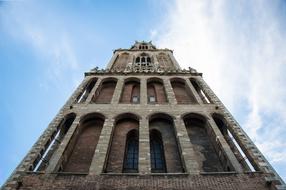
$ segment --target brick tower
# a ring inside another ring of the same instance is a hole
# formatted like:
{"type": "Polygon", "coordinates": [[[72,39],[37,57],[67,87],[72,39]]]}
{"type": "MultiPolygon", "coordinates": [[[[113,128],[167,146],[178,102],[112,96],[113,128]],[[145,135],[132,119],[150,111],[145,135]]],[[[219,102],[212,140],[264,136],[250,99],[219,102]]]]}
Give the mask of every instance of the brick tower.
{"type": "Polygon", "coordinates": [[[283,181],[224,106],[204,81],[201,74],[191,68],[187,70],[181,69],[170,49],[158,49],[150,42],[137,42],[129,49],[115,49],[113,56],[106,69],[100,70],[96,68],[85,73],[85,78],[41,136],[4,185],[2,189],[38,189],[42,190],[53,189],[147,189],[183,189],[206,190],[210,189],[227,190],[233,189],[242,190],[251,190],[286,189],[283,181]]]}

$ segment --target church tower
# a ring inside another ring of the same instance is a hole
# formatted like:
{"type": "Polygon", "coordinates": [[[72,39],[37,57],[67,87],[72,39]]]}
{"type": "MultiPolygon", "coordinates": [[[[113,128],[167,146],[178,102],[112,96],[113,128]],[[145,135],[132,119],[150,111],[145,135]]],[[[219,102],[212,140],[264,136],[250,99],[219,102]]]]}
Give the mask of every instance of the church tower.
{"type": "Polygon", "coordinates": [[[95,68],[85,74],[85,78],[56,116],[3,186],[2,189],[17,189],[21,190],[32,189],[46,190],[51,189],[83,189],[105,190],[120,189],[163,189],[228,190],[232,189],[243,190],[279,190],[286,189],[285,184],[226,108],[202,78],[202,74],[192,68],[182,69],[173,56],[173,51],[168,49],[158,49],[150,42],[137,42],[129,49],[116,49],[106,69],[95,68]]]}

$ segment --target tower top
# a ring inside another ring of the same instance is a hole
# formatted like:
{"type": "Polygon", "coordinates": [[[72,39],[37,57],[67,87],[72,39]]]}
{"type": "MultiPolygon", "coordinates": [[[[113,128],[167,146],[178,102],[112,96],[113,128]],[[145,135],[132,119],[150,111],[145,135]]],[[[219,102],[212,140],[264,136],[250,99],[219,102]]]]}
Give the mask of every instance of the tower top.
{"type": "Polygon", "coordinates": [[[150,50],[152,49],[153,50],[157,48],[152,44],[152,41],[147,42],[143,41],[140,42],[136,41],[135,40],[135,44],[129,49],[140,50],[150,50]]]}

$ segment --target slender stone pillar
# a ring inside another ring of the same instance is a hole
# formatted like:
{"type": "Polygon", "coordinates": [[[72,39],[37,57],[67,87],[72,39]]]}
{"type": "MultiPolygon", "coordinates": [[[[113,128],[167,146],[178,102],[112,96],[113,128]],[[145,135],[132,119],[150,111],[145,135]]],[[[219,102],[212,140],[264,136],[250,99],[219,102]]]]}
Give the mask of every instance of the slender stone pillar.
{"type": "Polygon", "coordinates": [[[101,77],[100,79],[99,77],[96,83],[88,96],[85,102],[87,103],[85,104],[89,104],[92,100],[92,99],[94,96],[96,91],[100,85],[102,81],[101,77]]]}
{"type": "Polygon", "coordinates": [[[243,172],[243,169],[241,165],[238,161],[228,144],[224,138],[224,137],[215,123],[215,121],[211,118],[208,120],[211,132],[211,136],[210,134],[211,139],[216,146],[215,147],[219,153],[219,156],[221,160],[227,160],[227,163],[223,163],[226,170],[231,169],[235,170],[236,172],[241,173],[243,172]]]}
{"type": "Polygon", "coordinates": [[[118,78],[117,84],[115,88],[111,102],[111,104],[118,104],[120,100],[121,93],[123,88],[124,82],[124,80],[120,78],[119,80],[118,78]]]}
{"type": "Polygon", "coordinates": [[[197,102],[202,105],[203,104],[204,104],[202,100],[197,92],[191,83],[189,79],[186,79],[186,83],[189,88],[194,96],[197,102]]]}
{"type": "Polygon", "coordinates": [[[146,80],[145,78],[141,78],[140,83],[140,104],[147,105],[147,85],[146,80]]]}
{"type": "Polygon", "coordinates": [[[164,86],[166,91],[167,99],[168,97],[168,102],[173,105],[173,104],[177,104],[177,100],[176,100],[174,92],[169,79],[164,79],[163,82],[164,82],[164,86]]]}
{"type": "Polygon", "coordinates": [[[185,167],[186,173],[194,174],[198,174],[200,171],[198,161],[197,163],[195,152],[189,138],[185,125],[180,116],[177,116],[175,120],[174,119],[175,128],[177,133],[177,137],[181,152],[181,156],[183,163],[183,164],[185,167]]]}
{"type": "Polygon", "coordinates": [[[114,126],[114,119],[106,119],[104,123],[98,143],[96,147],[94,156],[93,157],[89,171],[89,174],[99,174],[103,172],[104,170],[105,165],[105,161],[108,155],[108,150],[110,142],[112,135],[112,130],[114,126]]]}
{"type": "Polygon", "coordinates": [[[79,121],[80,117],[78,116],[77,115],[74,121],[63,139],[63,140],[56,151],[54,153],[50,160],[47,168],[46,169],[46,173],[50,173],[57,172],[61,166],[63,162],[67,160],[68,152],[70,149],[71,151],[76,141],[78,135],[80,131],[78,128],[79,125],[79,121]]]}
{"type": "Polygon", "coordinates": [[[151,173],[151,169],[150,152],[150,148],[149,129],[149,123],[147,119],[146,118],[142,118],[140,121],[139,126],[139,173],[146,174],[147,174],[151,173]]]}

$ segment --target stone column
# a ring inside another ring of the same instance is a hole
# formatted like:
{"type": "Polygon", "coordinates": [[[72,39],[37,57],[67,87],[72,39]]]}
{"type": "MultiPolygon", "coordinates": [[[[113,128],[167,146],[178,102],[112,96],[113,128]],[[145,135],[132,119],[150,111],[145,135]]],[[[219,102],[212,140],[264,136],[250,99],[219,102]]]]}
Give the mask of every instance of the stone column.
{"type": "Polygon", "coordinates": [[[92,90],[90,92],[85,102],[87,104],[89,104],[92,100],[92,99],[94,96],[96,91],[100,85],[102,81],[101,77],[100,79],[99,77],[98,79],[92,90]]]}
{"type": "Polygon", "coordinates": [[[174,123],[177,134],[176,134],[181,152],[181,157],[185,167],[186,173],[195,174],[199,174],[200,171],[199,166],[199,165],[196,159],[195,152],[189,138],[185,125],[180,116],[177,116],[175,120],[174,119],[174,123]]]}
{"type": "Polygon", "coordinates": [[[197,92],[191,83],[189,79],[187,79],[185,80],[187,85],[191,91],[194,96],[196,100],[200,105],[204,104],[202,100],[197,92]]]}
{"type": "Polygon", "coordinates": [[[141,78],[140,81],[140,104],[143,105],[147,105],[147,85],[146,80],[145,78],[141,78]]]}
{"type": "Polygon", "coordinates": [[[78,135],[80,131],[78,130],[80,116],[76,116],[75,120],[74,121],[66,134],[58,148],[54,153],[49,161],[49,163],[46,169],[46,173],[48,173],[57,172],[62,162],[67,160],[67,155],[69,150],[71,151],[74,145],[78,135]]]}
{"type": "Polygon", "coordinates": [[[149,129],[149,123],[147,119],[146,118],[142,118],[140,121],[139,126],[139,173],[142,174],[147,174],[151,173],[151,169],[150,152],[150,148],[149,129]]]}
{"type": "Polygon", "coordinates": [[[98,143],[96,147],[95,151],[91,164],[89,171],[89,174],[96,174],[98,175],[104,171],[105,167],[105,161],[108,155],[108,151],[110,142],[112,135],[112,131],[114,124],[114,119],[105,119],[105,120],[99,139],[98,143]]]}
{"type": "Polygon", "coordinates": [[[218,154],[221,160],[227,160],[226,166],[225,164],[224,167],[229,167],[229,168],[234,170],[239,173],[243,173],[243,169],[241,165],[237,159],[226,141],[224,137],[217,126],[215,122],[211,117],[208,121],[209,123],[208,133],[210,133],[209,135],[218,152],[218,154]]]}
{"type": "Polygon", "coordinates": [[[169,104],[173,105],[177,104],[177,103],[174,92],[169,79],[168,78],[163,80],[164,84],[164,86],[168,100],[169,104]]]}
{"type": "Polygon", "coordinates": [[[120,78],[119,78],[117,82],[117,84],[115,88],[111,102],[111,104],[118,104],[120,100],[121,93],[123,88],[124,83],[124,79],[120,78]]]}

